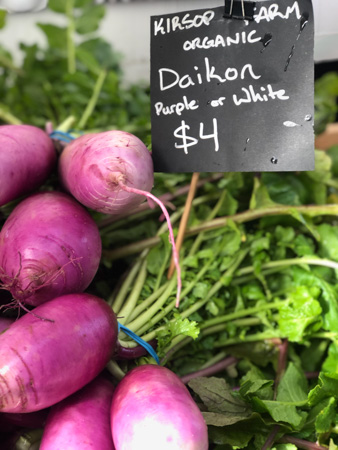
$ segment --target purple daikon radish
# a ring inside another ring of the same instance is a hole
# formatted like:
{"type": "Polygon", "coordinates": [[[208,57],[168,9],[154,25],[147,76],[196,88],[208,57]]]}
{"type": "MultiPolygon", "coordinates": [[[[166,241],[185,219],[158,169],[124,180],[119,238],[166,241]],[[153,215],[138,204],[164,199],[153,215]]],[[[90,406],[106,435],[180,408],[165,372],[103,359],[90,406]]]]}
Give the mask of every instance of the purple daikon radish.
{"type": "Polygon", "coordinates": [[[141,140],[128,132],[113,130],[94,134],[87,134],[76,139],[63,150],[59,160],[59,175],[63,185],[80,203],[96,211],[112,215],[117,215],[133,209],[141,203],[144,197],[157,203],[161,208],[168,224],[170,238],[173,248],[173,254],[177,272],[177,307],[179,302],[181,287],[180,267],[169,215],[162,202],[150,193],[154,181],[153,164],[150,152],[141,140]]]}
{"type": "Polygon", "coordinates": [[[37,411],[58,403],[80,389],[93,380],[100,374],[113,355],[116,345],[118,330],[116,315],[105,301],[95,296],[83,293],[81,294],[71,294],[56,298],[35,308],[36,315],[43,317],[48,317],[51,321],[44,321],[32,314],[28,313],[19,319],[4,333],[0,335],[0,412],[21,413],[37,411]]]}
{"type": "Polygon", "coordinates": [[[142,448],[149,450],[208,450],[208,438],[207,427],[201,412],[192,398],[188,390],[176,374],[164,367],[152,365],[144,365],[136,368],[129,372],[120,382],[113,396],[111,411],[111,425],[114,445],[116,450],[138,450],[142,448]]]}
{"type": "Polygon", "coordinates": [[[51,172],[56,163],[56,152],[52,141],[46,133],[40,129],[36,127],[28,125],[2,125],[0,128],[0,206],[25,194],[29,193],[43,184],[51,172]]]}
{"type": "Polygon", "coordinates": [[[87,211],[70,196],[57,192],[46,192],[33,195],[22,201],[12,212],[6,221],[0,233],[0,278],[2,282],[2,287],[8,290],[19,305],[27,304],[35,306],[64,294],[84,291],[92,281],[96,273],[100,262],[101,252],[101,240],[98,227],[87,211]]]}
{"type": "Polygon", "coordinates": [[[7,330],[14,321],[14,319],[4,317],[0,317],[0,334],[7,330]]]}
{"type": "Polygon", "coordinates": [[[111,432],[110,419],[110,411],[114,388],[112,384],[102,377],[98,377],[93,381],[82,389],[51,408],[43,434],[40,450],[58,450],[62,449],[83,450],[114,450],[111,432]]]}

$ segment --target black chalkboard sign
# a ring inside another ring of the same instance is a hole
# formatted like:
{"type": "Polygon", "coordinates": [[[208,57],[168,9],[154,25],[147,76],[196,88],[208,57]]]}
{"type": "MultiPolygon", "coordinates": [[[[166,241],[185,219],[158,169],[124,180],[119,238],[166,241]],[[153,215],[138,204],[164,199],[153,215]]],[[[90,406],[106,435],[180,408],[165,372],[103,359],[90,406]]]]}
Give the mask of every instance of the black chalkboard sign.
{"type": "Polygon", "coordinates": [[[314,61],[313,57],[314,39],[313,10],[311,0],[285,0],[279,2],[269,1],[256,1],[253,21],[225,17],[225,6],[151,17],[151,92],[152,114],[152,147],[155,172],[293,171],[314,170],[314,61]]]}

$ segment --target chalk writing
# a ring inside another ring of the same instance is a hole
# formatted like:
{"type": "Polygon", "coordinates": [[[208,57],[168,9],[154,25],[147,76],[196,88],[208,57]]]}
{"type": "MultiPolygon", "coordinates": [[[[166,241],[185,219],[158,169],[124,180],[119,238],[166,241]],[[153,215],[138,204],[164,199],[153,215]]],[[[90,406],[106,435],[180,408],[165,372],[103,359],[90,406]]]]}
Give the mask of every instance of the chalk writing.
{"type": "Polygon", "coordinates": [[[233,95],[233,100],[235,105],[240,105],[244,103],[259,102],[266,102],[270,100],[287,100],[291,97],[285,94],[285,90],[281,89],[276,91],[274,91],[270,83],[265,87],[262,86],[259,88],[260,92],[257,92],[251,84],[248,88],[242,87],[241,90],[244,95],[241,98],[236,94],[233,95]]]}
{"type": "Polygon", "coordinates": [[[257,30],[253,30],[248,33],[245,31],[241,32],[237,32],[234,37],[227,36],[223,36],[219,34],[213,38],[207,37],[202,38],[198,37],[192,40],[188,40],[184,42],[183,46],[183,50],[187,51],[199,49],[206,49],[222,47],[229,47],[232,45],[244,44],[248,43],[251,44],[262,41],[262,38],[257,36],[257,30]]]}
{"type": "Polygon", "coordinates": [[[157,102],[155,105],[156,114],[159,116],[161,114],[165,115],[176,114],[180,116],[184,110],[194,110],[199,108],[198,102],[197,100],[193,100],[189,101],[186,96],[183,96],[183,101],[167,106],[165,106],[163,102],[157,102]]]}
{"type": "Polygon", "coordinates": [[[187,30],[191,28],[198,28],[202,26],[202,25],[209,26],[215,14],[213,10],[209,10],[200,15],[198,14],[193,16],[190,14],[185,14],[181,19],[178,15],[171,18],[155,20],[154,25],[154,29],[153,33],[156,37],[159,33],[163,35],[180,30],[187,30]]]}
{"type": "Polygon", "coordinates": [[[215,66],[210,64],[210,60],[207,56],[204,60],[204,67],[200,70],[198,66],[194,66],[195,74],[181,74],[175,70],[168,68],[163,68],[159,69],[159,82],[160,90],[163,91],[170,89],[177,86],[182,89],[186,89],[197,84],[202,85],[204,82],[209,83],[215,80],[219,83],[224,83],[227,81],[233,81],[239,78],[243,80],[249,77],[258,80],[262,76],[255,73],[251,64],[246,64],[240,69],[233,67],[229,67],[222,73],[217,73],[215,66]]]}
{"type": "Polygon", "coordinates": [[[280,18],[286,20],[288,20],[293,13],[299,20],[301,17],[300,9],[298,1],[295,1],[292,6],[287,6],[286,9],[284,7],[284,13],[280,10],[281,6],[276,3],[271,4],[269,7],[261,6],[258,13],[254,15],[254,20],[257,24],[264,20],[268,22],[275,20],[276,18],[280,18]]]}
{"type": "Polygon", "coordinates": [[[283,2],[266,0],[256,3],[253,21],[226,18],[222,7],[152,17],[151,38],[152,59],[151,70],[152,123],[152,143],[154,166],[157,171],[198,171],[286,170],[311,170],[312,161],[302,164],[309,154],[308,147],[313,142],[313,100],[313,13],[311,0],[283,0],[283,2]],[[286,121],[286,117],[295,117],[295,123],[303,123],[290,131],[290,121],[286,121]],[[250,144],[250,152],[242,148],[245,138],[250,144]],[[276,154],[274,161],[271,165],[271,148],[276,154]],[[272,133],[275,141],[266,139],[272,133]],[[283,158],[277,151],[283,148],[283,158]],[[297,154],[287,154],[297,148],[297,154]],[[263,149],[269,144],[269,152],[263,149]]]}
{"type": "Polygon", "coordinates": [[[204,134],[205,126],[202,121],[199,125],[199,139],[195,138],[186,134],[190,130],[190,126],[186,124],[186,123],[183,119],[180,125],[174,132],[174,137],[181,140],[179,143],[175,142],[175,147],[178,149],[183,149],[185,154],[188,154],[188,148],[197,145],[200,139],[202,140],[213,139],[214,143],[214,151],[218,152],[219,148],[218,129],[218,124],[217,119],[214,118],[212,121],[213,123],[213,133],[208,135],[204,134]]]}

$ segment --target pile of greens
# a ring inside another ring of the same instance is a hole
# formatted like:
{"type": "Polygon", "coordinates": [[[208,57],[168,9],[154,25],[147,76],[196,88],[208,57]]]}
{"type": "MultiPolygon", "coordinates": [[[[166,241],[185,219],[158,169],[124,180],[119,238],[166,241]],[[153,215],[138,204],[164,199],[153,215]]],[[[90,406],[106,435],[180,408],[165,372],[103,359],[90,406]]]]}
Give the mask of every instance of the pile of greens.
{"type": "MultiPolygon", "coordinates": [[[[202,174],[194,200],[181,256],[183,290],[180,307],[175,309],[176,278],[166,279],[171,253],[166,224],[159,221],[159,210],[142,206],[125,217],[113,218],[93,214],[100,227],[104,250],[102,263],[90,291],[108,300],[123,324],[149,342],[155,342],[161,362],[178,374],[190,388],[208,423],[211,449],[225,450],[232,449],[338,449],[338,164],[338,146],[326,152],[317,151],[315,172],[202,174]]],[[[65,20],[65,27],[38,23],[47,40],[47,47],[21,44],[23,63],[18,68],[7,50],[0,47],[0,123],[26,123],[43,127],[49,121],[56,128],[71,116],[75,129],[88,131],[118,128],[129,131],[149,143],[150,125],[149,90],[147,86],[124,86],[119,55],[96,33],[106,10],[88,0],[49,0],[49,8],[65,20]]],[[[154,191],[172,211],[171,219],[177,229],[183,211],[191,176],[187,174],[156,174],[154,191]]],[[[329,74],[316,83],[315,128],[320,133],[337,113],[338,74],[329,74]]],[[[149,356],[128,362],[112,363],[109,369],[119,379],[133,366],[153,361],[149,356]]],[[[137,344],[121,332],[120,341],[126,347],[134,348],[137,344]]],[[[0,12],[0,27],[5,25],[5,15],[0,12]]],[[[6,216],[11,208],[2,208],[0,212],[6,216]]]]}
{"type": "MultiPolygon", "coordinates": [[[[195,393],[209,426],[211,448],[219,449],[244,448],[253,449],[338,448],[338,291],[337,287],[338,259],[337,195],[338,191],[338,146],[327,152],[316,151],[316,171],[300,173],[263,173],[258,175],[239,173],[201,175],[201,186],[194,201],[186,238],[181,253],[183,287],[180,309],[175,308],[176,280],[166,278],[171,252],[165,225],[157,224],[158,213],[149,210],[136,212],[123,219],[99,221],[104,244],[104,260],[107,273],[113,273],[121,267],[121,261],[132,265],[118,289],[111,295],[115,282],[110,285],[108,276],[96,283],[96,293],[107,296],[122,323],[147,341],[157,340],[157,351],[162,362],[180,375],[195,393]]],[[[169,187],[171,193],[164,196],[177,207],[171,218],[177,225],[184,206],[184,183],[190,179],[188,175],[157,175],[158,196],[169,187]]],[[[134,365],[149,361],[148,357],[129,363],[122,363],[115,367],[115,375],[120,376],[134,365]]],[[[122,335],[119,341],[126,347],[136,346],[135,342],[122,335]]]]}
{"type": "MultiPolygon", "coordinates": [[[[128,86],[124,86],[121,65],[121,56],[97,32],[106,12],[104,5],[93,5],[92,0],[49,0],[48,8],[55,13],[57,22],[65,22],[64,26],[42,23],[36,23],[47,42],[47,46],[20,44],[20,48],[23,58],[22,64],[18,67],[13,60],[12,56],[5,48],[0,46],[0,123],[26,123],[44,128],[47,121],[52,122],[55,129],[68,118],[73,116],[75,125],[78,130],[122,129],[134,133],[146,141],[150,131],[150,112],[149,87],[141,84],[128,86]]],[[[4,12],[0,10],[0,27],[5,25],[6,18],[4,12]]]]}

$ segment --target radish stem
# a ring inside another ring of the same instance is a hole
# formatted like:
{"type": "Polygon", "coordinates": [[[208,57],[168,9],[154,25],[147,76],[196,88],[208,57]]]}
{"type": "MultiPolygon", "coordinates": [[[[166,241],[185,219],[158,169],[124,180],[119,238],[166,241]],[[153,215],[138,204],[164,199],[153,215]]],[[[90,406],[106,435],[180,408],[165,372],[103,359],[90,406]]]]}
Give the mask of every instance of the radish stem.
{"type": "MultiPolygon", "coordinates": [[[[176,241],[177,249],[178,254],[181,248],[184,238],[185,232],[189,218],[193,200],[195,196],[198,181],[199,177],[199,173],[197,172],[193,174],[188,194],[184,208],[177,236],[177,243],[176,241]]],[[[175,256],[174,254],[169,267],[167,278],[170,279],[174,273],[175,265],[177,266],[175,260],[175,256]]]]}
{"type": "Polygon", "coordinates": [[[92,96],[80,120],[78,125],[79,129],[84,129],[86,125],[88,120],[92,114],[96,106],[107,74],[107,70],[101,70],[99,74],[93,91],[92,96]]]}
{"type": "Polygon", "coordinates": [[[66,0],[66,13],[68,21],[67,34],[67,50],[68,70],[69,74],[74,74],[76,71],[76,51],[74,42],[73,37],[75,30],[75,25],[73,12],[74,8],[74,0],[66,0]]]}
{"type": "Polygon", "coordinates": [[[185,375],[181,377],[181,381],[185,384],[188,384],[189,381],[195,378],[200,377],[206,377],[211,376],[220,372],[232,365],[236,364],[238,360],[236,358],[232,357],[228,357],[223,360],[213,365],[208,367],[189,374],[185,375]]]}
{"type": "Polygon", "coordinates": [[[116,314],[118,314],[127,294],[128,291],[135,278],[140,267],[142,262],[143,261],[139,260],[135,264],[130,271],[127,277],[118,293],[118,294],[114,300],[111,297],[109,300],[109,304],[111,304],[113,309],[116,314]]]}
{"type": "MultiPolygon", "coordinates": [[[[283,215],[292,215],[294,211],[313,217],[324,215],[338,216],[338,205],[311,205],[309,206],[294,206],[291,208],[288,206],[282,206],[249,210],[230,216],[220,217],[210,221],[205,222],[187,229],[186,232],[186,236],[193,236],[205,231],[209,231],[219,229],[226,226],[231,221],[238,223],[245,223],[250,221],[259,219],[266,216],[283,215]]],[[[105,252],[105,256],[111,260],[138,253],[146,248],[151,248],[160,243],[160,236],[156,236],[120,248],[105,252]]]]}
{"type": "Polygon", "coordinates": [[[106,368],[114,378],[118,381],[122,380],[123,377],[124,379],[125,374],[115,360],[111,360],[107,363],[106,368]]]}
{"type": "Polygon", "coordinates": [[[12,125],[18,125],[22,124],[22,121],[16,117],[8,111],[7,111],[5,107],[0,102],[0,119],[6,123],[12,125]]]}
{"type": "Polygon", "coordinates": [[[136,305],[138,299],[146,279],[147,273],[147,263],[145,259],[141,265],[140,270],[136,279],[135,285],[126,302],[122,308],[119,312],[120,320],[121,324],[125,324],[136,305]]]}

